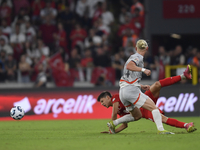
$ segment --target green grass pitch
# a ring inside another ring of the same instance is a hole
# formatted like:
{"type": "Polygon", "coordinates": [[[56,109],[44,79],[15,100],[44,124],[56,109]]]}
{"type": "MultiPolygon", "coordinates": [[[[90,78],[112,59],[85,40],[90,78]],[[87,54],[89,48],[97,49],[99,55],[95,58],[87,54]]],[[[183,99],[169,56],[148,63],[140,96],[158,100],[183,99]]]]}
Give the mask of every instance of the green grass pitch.
{"type": "Polygon", "coordinates": [[[165,129],[177,133],[174,135],[156,135],[157,132],[155,124],[145,119],[141,119],[140,121],[129,123],[129,127],[125,130],[120,133],[114,135],[108,134],[102,134],[99,132],[108,130],[106,124],[108,120],[74,120],[40,121],[0,121],[0,150],[121,150],[131,150],[129,149],[149,150],[200,150],[200,117],[179,117],[178,120],[185,122],[194,122],[196,127],[198,130],[193,133],[187,133],[185,129],[180,129],[165,125],[164,124],[165,129]]]}

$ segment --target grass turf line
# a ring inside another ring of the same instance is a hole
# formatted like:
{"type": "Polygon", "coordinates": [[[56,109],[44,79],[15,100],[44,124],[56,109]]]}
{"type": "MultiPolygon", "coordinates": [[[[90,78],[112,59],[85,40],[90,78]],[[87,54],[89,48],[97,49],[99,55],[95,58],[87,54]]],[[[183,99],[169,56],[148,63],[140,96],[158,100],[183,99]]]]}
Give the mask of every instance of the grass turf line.
{"type": "Polygon", "coordinates": [[[155,124],[145,119],[141,119],[140,121],[129,123],[129,127],[120,133],[114,135],[106,134],[102,134],[99,132],[108,130],[106,123],[110,120],[65,120],[43,121],[4,121],[0,122],[0,150],[11,150],[15,149],[26,150],[80,150],[96,150],[119,149],[136,149],[143,150],[141,149],[149,150],[147,149],[172,150],[178,149],[185,150],[200,150],[200,117],[177,117],[178,120],[185,122],[194,122],[195,126],[198,130],[193,133],[187,133],[185,129],[181,129],[165,125],[164,124],[165,129],[177,133],[174,135],[157,135],[157,130],[155,124]]]}

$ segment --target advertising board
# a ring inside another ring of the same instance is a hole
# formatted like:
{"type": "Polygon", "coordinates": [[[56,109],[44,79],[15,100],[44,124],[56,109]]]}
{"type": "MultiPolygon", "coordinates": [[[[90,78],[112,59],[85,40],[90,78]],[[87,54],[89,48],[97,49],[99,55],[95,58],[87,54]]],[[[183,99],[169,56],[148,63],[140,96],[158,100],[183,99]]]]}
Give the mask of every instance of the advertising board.
{"type": "MultiPolygon", "coordinates": [[[[25,115],[23,120],[43,120],[66,119],[111,119],[112,108],[106,108],[102,106],[97,100],[98,95],[103,91],[105,91],[105,89],[94,88],[92,89],[83,88],[78,90],[75,88],[70,90],[38,90],[34,91],[30,90],[21,90],[17,92],[12,91],[6,92],[0,92],[0,120],[13,120],[10,116],[10,109],[14,106],[21,106],[25,111],[25,115]]],[[[163,111],[164,111],[166,116],[172,117],[181,116],[200,116],[199,86],[187,85],[183,85],[179,84],[177,85],[169,86],[161,89],[161,93],[156,105],[163,111]]],[[[119,89],[115,88],[113,89],[106,89],[113,94],[118,93],[119,89]]]]}

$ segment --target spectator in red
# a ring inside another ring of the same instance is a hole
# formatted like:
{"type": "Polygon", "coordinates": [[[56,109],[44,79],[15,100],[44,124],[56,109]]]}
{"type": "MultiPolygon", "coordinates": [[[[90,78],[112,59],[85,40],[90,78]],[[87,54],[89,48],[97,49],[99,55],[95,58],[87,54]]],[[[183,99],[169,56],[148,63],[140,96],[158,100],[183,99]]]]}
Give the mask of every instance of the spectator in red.
{"type": "Polygon", "coordinates": [[[48,0],[46,1],[51,3],[51,7],[56,9],[56,2],[54,2],[58,0],[48,0]]]}
{"type": "Polygon", "coordinates": [[[1,5],[0,6],[0,19],[5,19],[6,20],[8,25],[12,24],[11,23],[11,15],[12,11],[10,7],[8,6],[6,1],[2,1],[1,5]]]}
{"type": "Polygon", "coordinates": [[[86,49],[84,53],[84,56],[81,60],[81,64],[83,67],[87,67],[92,65],[93,61],[92,55],[91,54],[91,50],[90,49],[86,49]]]}
{"type": "Polygon", "coordinates": [[[45,2],[42,0],[35,0],[31,3],[32,13],[32,17],[33,21],[38,20],[40,17],[40,12],[45,6],[45,2]]]}
{"type": "Polygon", "coordinates": [[[139,8],[140,11],[140,15],[143,16],[144,16],[144,8],[143,4],[138,1],[140,0],[131,0],[133,1],[133,5],[131,7],[131,13],[134,14],[135,13],[135,9],[138,8],[139,8]]]}
{"type": "Polygon", "coordinates": [[[132,24],[137,28],[138,32],[138,37],[140,32],[141,34],[144,28],[144,24],[145,20],[144,16],[141,16],[140,11],[140,9],[139,8],[135,8],[135,12],[132,18],[131,23],[132,24]]]}
{"type": "Polygon", "coordinates": [[[126,33],[126,29],[129,28],[131,33],[137,34],[137,36],[139,31],[136,27],[134,23],[133,25],[131,22],[131,16],[127,15],[125,17],[125,24],[122,24],[119,29],[118,32],[118,36],[123,37],[126,33]]]}
{"type": "Polygon", "coordinates": [[[84,42],[84,40],[87,36],[87,33],[85,29],[81,28],[80,24],[76,24],[75,27],[75,29],[71,31],[70,36],[71,43],[72,43],[71,47],[74,48],[77,44],[79,42],[84,42]]]}
{"type": "Polygon", "coordinates": [[[63,47],[66,52],[67,52],[67,44],[66,33],[64,29],[63,28],[63,24],[62,23],[58,23],[57,27],[58,29],[59,30],[55,33],[54,34],[54,38],[56,43],[56,47],[63,47]]]}
{"type": "Polygon", "coordinates": [[[26,9],[26,13],[27,15],[30,11],[30,5],[28,1],[29,0],[13,0],[14,7],[15,13],[16,14],[18,14],[21,8],[25,8],[26,9]]]}
{"type": "Polygon", "coordinates": [[[54,46],[54,42],[53,33],[57,32],[56,31],[56,26],[51,23],[51,18],[49,17],[47,17],[45,23],[46,24],[42,24],[39,29],[39,35],[41,36],[44,43],[51,48],[54,46]]]}

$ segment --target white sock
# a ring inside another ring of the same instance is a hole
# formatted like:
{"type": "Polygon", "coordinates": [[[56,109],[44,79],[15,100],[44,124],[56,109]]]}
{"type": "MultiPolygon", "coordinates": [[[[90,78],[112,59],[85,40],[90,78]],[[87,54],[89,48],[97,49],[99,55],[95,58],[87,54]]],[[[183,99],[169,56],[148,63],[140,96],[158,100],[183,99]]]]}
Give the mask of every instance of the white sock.
{"type": "Polygon", "coordinates": [[[124,116],[119,118],[119,119],[114,120],[113,123],[115,126],[116,126],[122,123],[126,123],[131,122],[135,120],[134,117],[133,118],[131,114],[128,114],[124,116]]]}
{"type": "Polygon", "coordinates": [[[182,74],[180,75],[181,79],[185,79],[187,78],[183,75],[185,74],[182,74]]]}
{"type": "Polygon", "coordinates": [[[188,123],[185,123],[184,126],[185,127],[188,123]]]}
{"type": "Polygon", "coordinates": [[[158,109],[154,109],[152,112],[153,118],[158,130],[161,131],[165,130],[164,129],[162,122],[162,118],[160,113],[158,109]]]}

